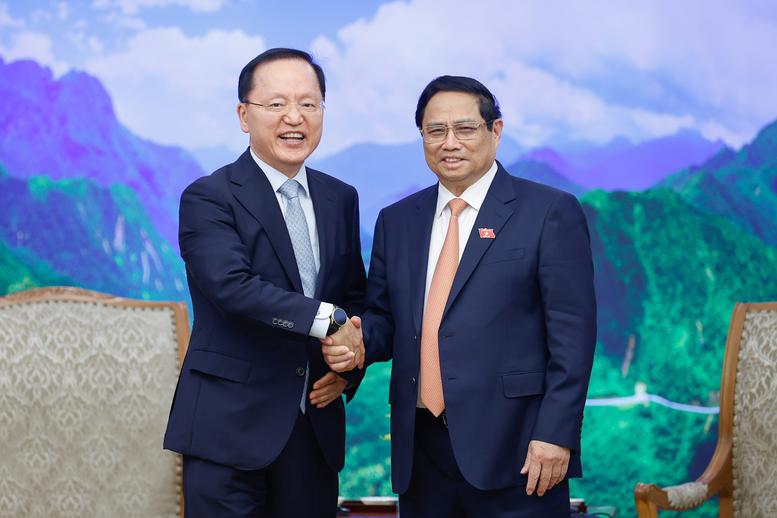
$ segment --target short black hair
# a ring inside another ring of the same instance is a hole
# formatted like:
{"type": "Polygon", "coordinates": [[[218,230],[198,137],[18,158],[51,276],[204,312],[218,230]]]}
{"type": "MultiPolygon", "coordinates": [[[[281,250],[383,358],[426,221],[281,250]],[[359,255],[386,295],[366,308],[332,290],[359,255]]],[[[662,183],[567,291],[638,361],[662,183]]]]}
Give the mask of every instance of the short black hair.
{"type": "Polygon", "coordinates": [[[501,118],[501,112],[498,102],[493,94],[481,83],[475,79],[469,77],[444,75],[433,79],[424,89],[419,98],[415,114],[416,125],[420,130],[428,102],[436,94],[440,92],[461,92],[474,95],[478,100],[480,114],[486,122],[487,129],[491,132],[494,121],[501,118]]]}
{"type": "Polygon", "coordinates": [[[248,94],[253,87],[253,74],[255,70],[259,65],[270,62],[287,59],[295,59],[304,61],[312,67],[317,77],[322,98],[325,99],[326,86],[324,73],[322,67],[314,61],[313,57],[308,53],[297,49],[287,48],[272,48],[260,54],[254,58],[244,66],[240,74],[238,84],[238,97],[240,102],[246,102],[248,94]]]}

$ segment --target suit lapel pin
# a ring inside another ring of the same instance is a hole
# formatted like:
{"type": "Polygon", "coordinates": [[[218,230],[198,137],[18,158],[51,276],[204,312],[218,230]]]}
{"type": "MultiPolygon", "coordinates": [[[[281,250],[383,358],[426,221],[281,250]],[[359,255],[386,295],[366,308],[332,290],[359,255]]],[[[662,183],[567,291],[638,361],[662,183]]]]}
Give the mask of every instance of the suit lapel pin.
{"type": "Polygon", "coordinates": [[[479,233],[479,237],[482,239],[493,239],[495,238],[495,234],[493,229],[491,228],[480,228],[478,229],[479,233]]]}

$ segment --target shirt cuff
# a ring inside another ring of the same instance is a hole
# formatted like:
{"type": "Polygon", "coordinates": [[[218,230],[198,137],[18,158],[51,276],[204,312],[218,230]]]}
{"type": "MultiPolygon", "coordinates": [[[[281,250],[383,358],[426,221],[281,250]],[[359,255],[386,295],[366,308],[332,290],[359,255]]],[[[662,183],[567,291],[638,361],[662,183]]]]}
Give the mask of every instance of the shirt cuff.
{"type": "Polygon", "coordinates": [[[334,308],[334,305],[330,303],[321,302],[308,334],[310,336],[322,339],[326,337],[330,321],[330,316],[334,308]]]}

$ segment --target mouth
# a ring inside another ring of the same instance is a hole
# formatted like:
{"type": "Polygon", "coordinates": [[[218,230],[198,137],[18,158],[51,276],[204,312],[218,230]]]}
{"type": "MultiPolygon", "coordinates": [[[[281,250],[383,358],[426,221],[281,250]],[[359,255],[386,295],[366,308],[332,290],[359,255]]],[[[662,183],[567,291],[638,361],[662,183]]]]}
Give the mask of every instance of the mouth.
{"type": "Polygon", "coordinates": [[[464,159],[457,157],[446,157],[442,159],[442,162],[447,165],[456,165],[464,161],[464,159]]]}
{"type": "Polygon", "coordinates": [[[287,143],[297,143],[303,141],[306,137],[300,132],[286,132],[279,135],[280,139],[287,143]]]}

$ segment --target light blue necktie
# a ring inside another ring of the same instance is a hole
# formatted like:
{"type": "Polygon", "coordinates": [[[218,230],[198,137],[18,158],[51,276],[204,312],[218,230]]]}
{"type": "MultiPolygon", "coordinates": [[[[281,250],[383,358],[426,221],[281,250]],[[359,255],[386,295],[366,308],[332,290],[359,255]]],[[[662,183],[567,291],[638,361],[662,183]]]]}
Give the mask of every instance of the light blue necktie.
{"type": "MultiPolygon", "coordinates": [[[[299,199],[300,183],[292,178],[283,183],[278,191],[286,200],[285,222],[288,230],[302,283],[304,295],[308,297],[314,297],[317,273],[307,222],[299,199]]],[[[301,411],[305,414],[306,399],[309,376],[309,361],[306,367],[305,378],[300,406],[301,411]]]]}

